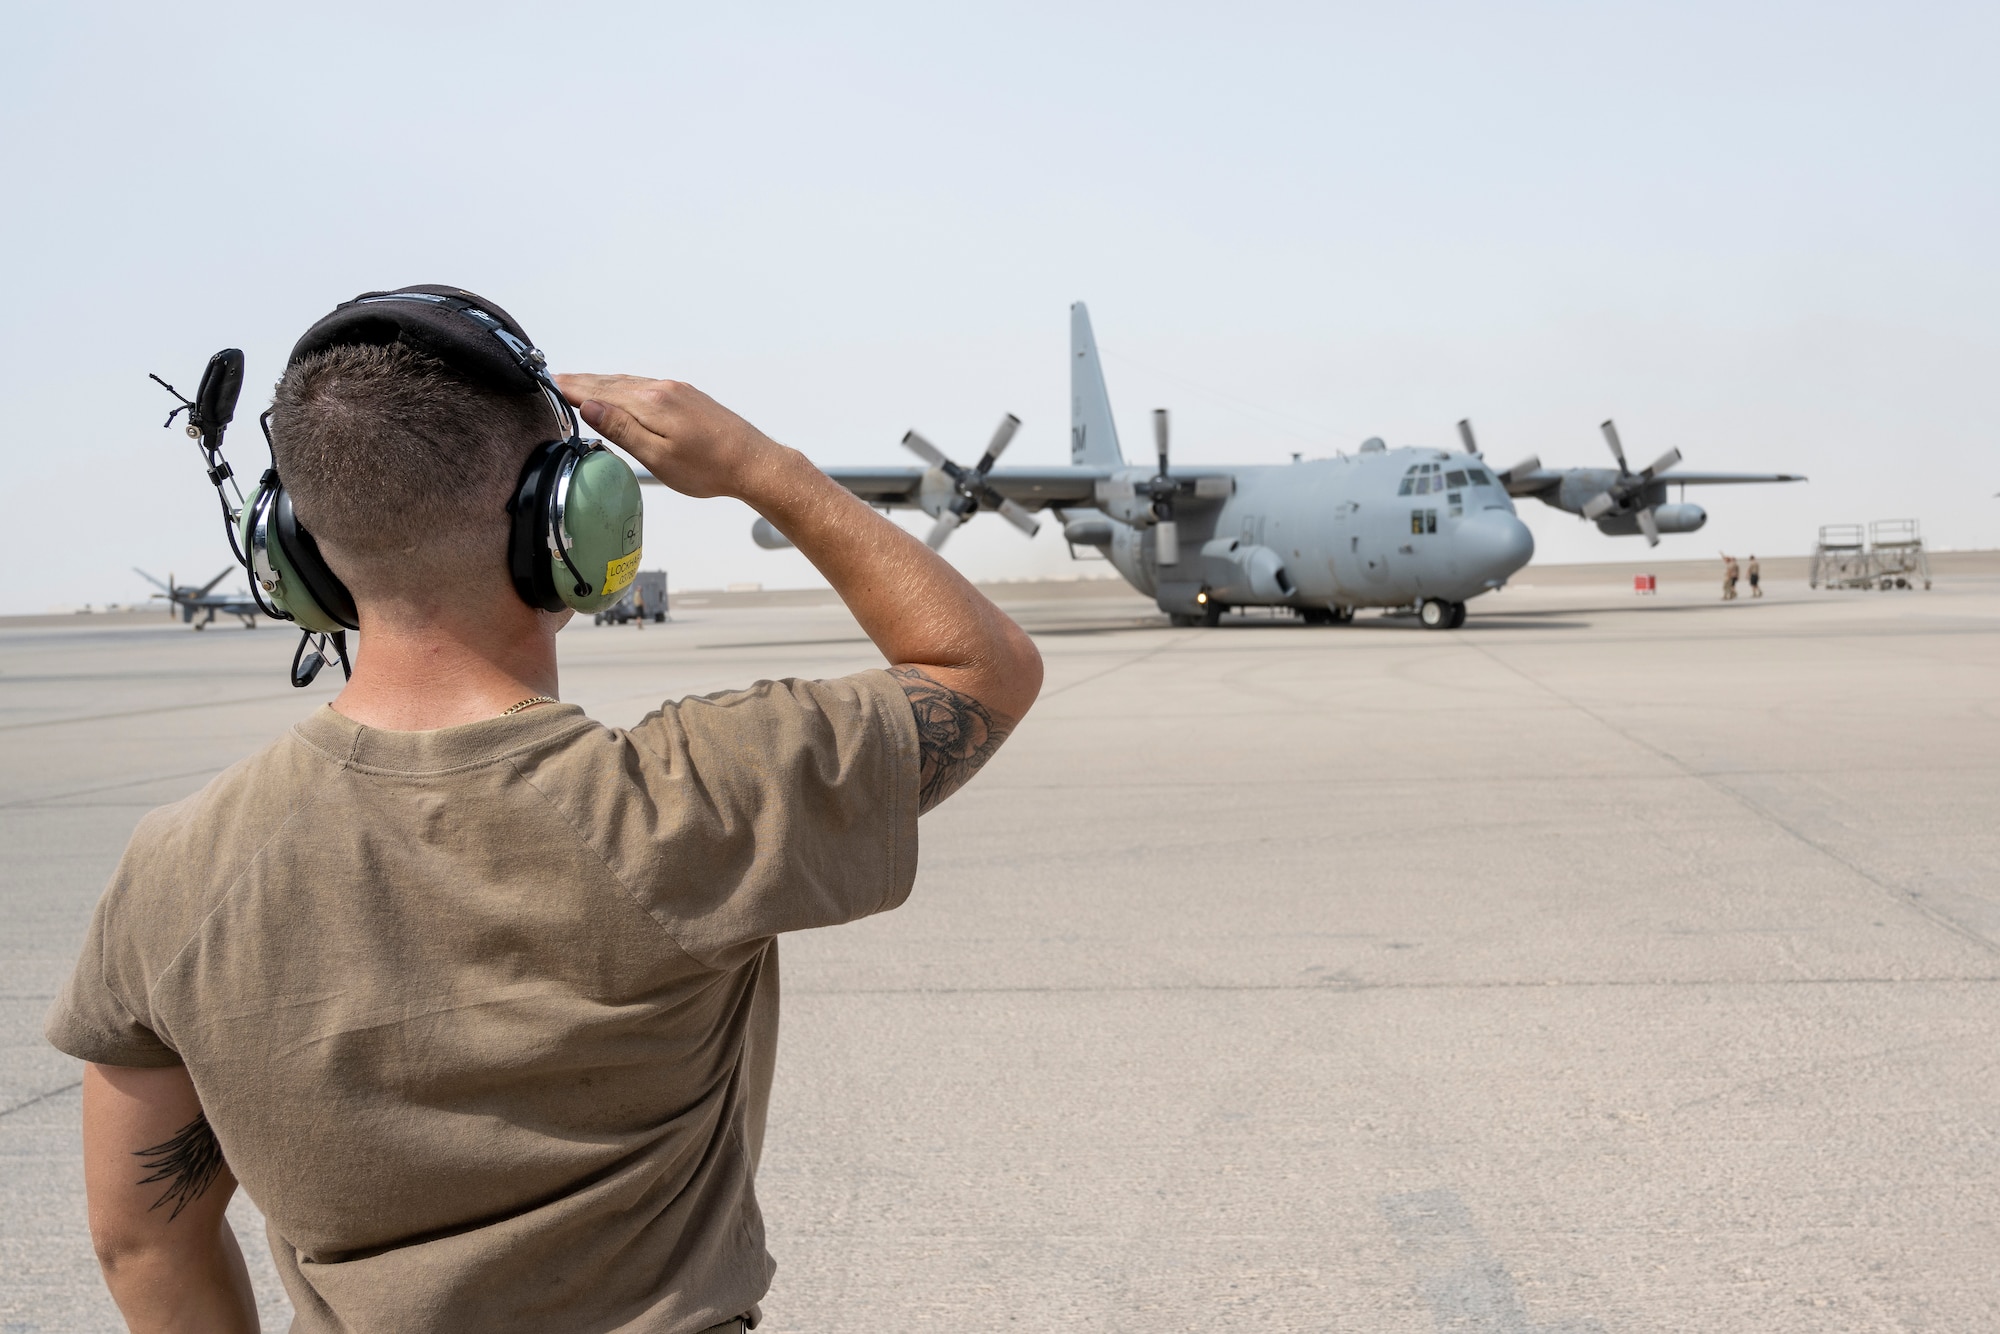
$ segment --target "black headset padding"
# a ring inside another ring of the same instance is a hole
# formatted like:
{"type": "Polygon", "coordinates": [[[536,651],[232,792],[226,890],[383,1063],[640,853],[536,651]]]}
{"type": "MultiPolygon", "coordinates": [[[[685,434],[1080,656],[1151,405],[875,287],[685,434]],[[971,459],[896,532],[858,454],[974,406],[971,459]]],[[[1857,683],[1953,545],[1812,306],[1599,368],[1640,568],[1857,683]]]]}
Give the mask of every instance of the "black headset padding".
{"type": "Polygon", "coordinates": [[[538,390],[539,382],[494,334],[460,312],[473,306],[493,317],[526,347],[534,346],[523,328],[499,306],[465,289],[425,283],[388,292],[366,292],[337,308],[310,327],[294,346],[287,367],[310,355],[337,346],[403,344],[435,357],[487,388],[517,392],[538,390]],[[446,304],[417,301],[372,301],[368,299],[411,293],[447,298],[446,304]]]}
{"type": "Polygon", "coordinates": [[[315,603],[335,621],[348,629],[358,629],[358,617],[352,594],[328,565],[310,532],[297,521],[290,496],[280,485],[271,503],[270,530],[292,568],[315,603]]]}
{"type": "Polygon", "coordinates": [[[509,548],[509,569],[516,592],[527,605],[554,613],[567,608],[556,585],[547,543],[548,528],[545,521],[564,460],[574,453],[566,441],[549,441],[537,447],[526,461],[509,506],[511,517],[509,548]]]}

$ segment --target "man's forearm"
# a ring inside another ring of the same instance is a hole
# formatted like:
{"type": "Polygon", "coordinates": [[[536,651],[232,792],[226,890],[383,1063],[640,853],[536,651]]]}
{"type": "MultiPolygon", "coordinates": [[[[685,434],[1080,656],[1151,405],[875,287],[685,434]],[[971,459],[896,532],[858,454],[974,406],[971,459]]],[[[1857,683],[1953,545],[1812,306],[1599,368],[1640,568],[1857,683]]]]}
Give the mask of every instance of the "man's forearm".
{"type": "Polygon", "coordinates": [[[850,494],[795,451],[778,449],[747,480],[745,499],[788,536],[828,579],[864,629],[891,662],[914,712],[920,761],[919,809],[927,812],[966,783],[988,761],[1035,698],[1041,679],[1041,658],[1026,634],[937,554],[850,494]]]}
{"type": "Polygon", "coordinates": [[[832,480],[797,451],[781,447],[746,479],[743,498],[786,535],[839,593],[864,630],[891,662],[943,667],[1002,668],[1023,650],[1034,652],[1019,628],[943,559],[832,480]]]}

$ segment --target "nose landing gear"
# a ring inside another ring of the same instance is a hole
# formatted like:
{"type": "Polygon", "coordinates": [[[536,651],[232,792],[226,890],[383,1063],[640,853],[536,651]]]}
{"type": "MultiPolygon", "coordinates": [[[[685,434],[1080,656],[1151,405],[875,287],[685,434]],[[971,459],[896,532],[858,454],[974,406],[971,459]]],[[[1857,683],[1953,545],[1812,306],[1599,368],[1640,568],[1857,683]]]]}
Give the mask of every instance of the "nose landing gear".
{"type": "Polygon", "coordinates": [[[1463,626],[1466,616],[1466,605],[1462,602],[1448,602],[1438,599],[1425,599],[1419,607],[1419,619],[1425,628],[1433,630],[1455,629],[1463,626]]]}
{"type": "Polygon", "coordinates": [[[1212,628],[1219,626],[1222,616],[1227,610],[1226,606],[1212,599],[1202,598],[1201,603],[1201,611],[1193,614],[1172,613],[1168,616],[1170,624],[1178,628],[1190,628],[1198,626],[1212,628]]]}

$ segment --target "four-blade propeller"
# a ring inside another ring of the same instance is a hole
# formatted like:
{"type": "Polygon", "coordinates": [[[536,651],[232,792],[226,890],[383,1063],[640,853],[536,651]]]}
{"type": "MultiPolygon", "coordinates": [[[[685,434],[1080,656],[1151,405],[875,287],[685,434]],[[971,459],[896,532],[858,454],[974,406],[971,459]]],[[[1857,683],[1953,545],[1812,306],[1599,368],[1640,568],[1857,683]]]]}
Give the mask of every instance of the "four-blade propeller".
{"type": "Polygon", "coordinates": [[[1607,419],[1602,425],[1602,430],[1619,469],[1619,476],[1608,488],[1585,503],[1581,512],[1585,519],[1596,520],[1619,510],[1631,510],[1650,547],[1658,546],[1660,535],[1652,504],[1647,503],[1653,481],[1681,461],[1679,449],[1671,449],[1644,469],[1634,474],[1630,469],[1614,423],[1607,419]]]}
{"type": "Polygon", "coordinates": [[[913,429],[904,436],[901,443],[943,475],[950,485],[951,496],[937,513],[936,522],[925,540],[932,549],[940,549],[952,531],[983,506],[997,510],[1004,518],[1032,538],[1039,530],[1039,523],[1024,507],[1004,497],[986,481],[987,475],[1020,426],[1020,420],[1010,413],[1002,420],[980,462],[970,469],[958,465],[913,429]]]}

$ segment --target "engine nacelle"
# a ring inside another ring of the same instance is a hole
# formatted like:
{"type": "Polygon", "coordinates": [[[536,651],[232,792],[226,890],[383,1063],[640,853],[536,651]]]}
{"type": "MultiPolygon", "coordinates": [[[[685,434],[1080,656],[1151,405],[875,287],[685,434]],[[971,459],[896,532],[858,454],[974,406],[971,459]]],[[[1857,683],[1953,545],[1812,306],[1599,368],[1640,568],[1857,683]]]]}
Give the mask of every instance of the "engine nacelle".
{"type": "Polygon", "coordinates": [[[1103,548],[1111,546],[1114,534],[1111,520],[1103,518],[1089,518],[1069,521],[1063,530],[1065,541],[1071,545],[1103,548]]]}
{"type": "MultiPolygon", "coordinates": [[[[1652,513],[1659,531],[1664,534],[1682,534],[1695,532],[1705,525],[1707,516],[1703,507],[1690,503],[1656,505],[1652,513]]],[[[1633,536],[1642,532],[1635,514],[1604,515],[1595,522],[1603,534],[1614,536],[1633,536]]]]}
{"type": "Polygon", "coordinates": [[[1217,538],[1204,543],[1201,552],[1204,581],[1215,599],[1226,604],[1273,603],[1293,596],[1296,590],[1279,554],[1267,546],[1246,544],[1235,538],[1217,538]]]}

